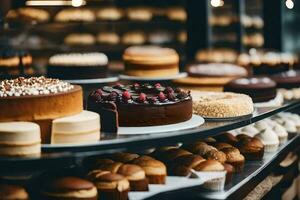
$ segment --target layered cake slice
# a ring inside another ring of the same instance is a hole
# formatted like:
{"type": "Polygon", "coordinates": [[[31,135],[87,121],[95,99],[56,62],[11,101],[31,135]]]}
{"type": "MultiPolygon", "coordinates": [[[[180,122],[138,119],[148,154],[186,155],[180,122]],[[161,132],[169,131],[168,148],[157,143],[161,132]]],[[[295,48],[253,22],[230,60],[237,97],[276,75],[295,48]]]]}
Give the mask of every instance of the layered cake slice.
{"type": "Polygon", "coordinates": [[[192,99],[189,93],[178,88],[174,89],[170,87],[163,87],[158,83],[154,85],[145,84],[143,85],[136,84],[130,85],[123,85],[119,84],[112,86],[104,86],[91,93],[88,99],[87,109],[99,113],[100,113],[102,123],[108,117],[107,113],[115,112],[116,119],[118,119],[119,126],[132,127],[150,126],[172,124],[187,121],[192,117],[192,99]]]}
{"type": "Polygon", "coordinates": [[[49,71],[47,73],[49,77],[57,78],[65,80],[80,79],[89,79],[102,78],[107,76],[108,64],[108,59],[106,55],[102,53],[72,53],[68,54],[58,54],[50,57],[48,66],[47,70],[49,71]]]}
{"type": "Polygon", "coordinates": [[[42,141],[44,143],[49,143],[50,141],[51,128],[52,120],[58,118],[73,115],[82,112],[83,108],[83,103],[82,90],[80,86],[70,84],[61,80],[42,77],[37,77],[25,78],[21,77],[16,79],[6,80],[0,82],[0,122],[19,121],[30,121],[38,123],[41,127],[42,141]]]}

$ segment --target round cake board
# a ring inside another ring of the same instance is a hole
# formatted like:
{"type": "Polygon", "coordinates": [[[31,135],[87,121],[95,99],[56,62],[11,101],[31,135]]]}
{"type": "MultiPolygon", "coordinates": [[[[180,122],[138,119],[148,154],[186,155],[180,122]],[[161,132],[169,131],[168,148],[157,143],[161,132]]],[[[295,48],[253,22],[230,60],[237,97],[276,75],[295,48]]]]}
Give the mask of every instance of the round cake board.
{"type": "Polygon", "coordinates": [[[155,134],[164,132],[168,132],[181,130],[193,128],[197,127],[203,124],[205,121],[202,117],[197,115],[193,114],[191,119],[187,121],[179,123],[167,125],[155,126],[135,127],[119,127],[118,132],[119,135],[130,135],[149,134],[155,134]]]}
{"type": "Polygon", "coordinates": [[[133,76],[123,75],[119,75],[119,78],[123,80],[134,81],[166,81],[176,79],[183,78],[187,77],[187,73],[185,72],[181,72],[183,73],[179,73],[175,75],[173,75],[162,77],[164,76],[160,77],[143,77],[133,76]]]}
{"type": "Polygon", "coordinates": [[[108,77],[106,78],[90,79],[85,79],[69,80],[63,80],[67,82],[68,82],[72,84],[92,84],[105,83],[116,82],[120,79],[117,77],[108,77]]]}

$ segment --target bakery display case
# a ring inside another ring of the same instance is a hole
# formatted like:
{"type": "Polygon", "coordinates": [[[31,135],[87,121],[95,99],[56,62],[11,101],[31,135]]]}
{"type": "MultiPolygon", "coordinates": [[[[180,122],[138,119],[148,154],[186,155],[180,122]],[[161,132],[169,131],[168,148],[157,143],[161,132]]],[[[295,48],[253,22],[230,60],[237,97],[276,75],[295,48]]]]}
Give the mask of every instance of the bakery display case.
{"type": "Polygon", "coordinates": [[[212,0],[207,1],[177,0],[152,1],[144,0],[72,0],[60,1],[28,0],[23,2],[6,0],[0,3],[1,24],[0,43],[0,198],[32,200],[47,199],[57,200],[68,199],[132,200],[155,199],[297,199],[297,186],[299,182],[300,110],[300,72],[296,70],[297,63],[296,50],[288,53],[279,48],[267,50],[261,47],[271,48],[270,38],[267,33],[270,27],[271,14],[266,7],[267,0],[236,1],[212,0]]]}

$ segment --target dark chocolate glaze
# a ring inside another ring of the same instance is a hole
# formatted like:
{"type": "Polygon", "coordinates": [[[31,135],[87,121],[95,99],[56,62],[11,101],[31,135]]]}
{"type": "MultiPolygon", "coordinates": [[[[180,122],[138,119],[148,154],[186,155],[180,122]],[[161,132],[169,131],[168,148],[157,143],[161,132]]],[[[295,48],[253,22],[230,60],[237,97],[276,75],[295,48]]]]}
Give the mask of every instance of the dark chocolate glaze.
{"type": "Polygon", "coordinates": [[[105,86],[91,93],[88,99],[88,104],[87,109],[99,113],[100,110],[107,109],[107,102],[112,102],[116,105],[116,109],[118,113],[118,121],[120,126],[146,126],[161,125],[177,123],[189,120],[192,116],[192,100],[190,94],[180,89],[174,89],[170,87],[163,87],[159,84],[151,85],[147,84],[141,85],[136,84],[124,86],[125,85],[105,86]]]}
{"type": "Polygon", "coordinates": [[[52,78],[56,78],[65,80],[84,79],[91,79],[102,78],[107,77],[108,66],[78,66],[74,67],[68,66],[48,66],[47,71],[47,76],[52,78]]]}
{"type": "Polygon", "coordinates": [[[289,70],[289,71],[281,73],[274,75],[271,77],[277,84],[277,88],[285,88],[287,89],[296,88],[300,87],[300,71],[298,70],[289,70]]]}
{"type": "Polygon", "coordinates": [[[254,103],[259,102],[263,102],[268,101],[275,98],[277,93],[276,92],[276,83],[272,80],[266,77],[261,77],[257,76],[257,77],[244,78],[236,79],[230,82],[224,86],[224,91],[229,92],[241,93],[249,95],[252,99],[254,103]],[[247,82],[242,83],[243,81],[244,80],[247,82]]]}

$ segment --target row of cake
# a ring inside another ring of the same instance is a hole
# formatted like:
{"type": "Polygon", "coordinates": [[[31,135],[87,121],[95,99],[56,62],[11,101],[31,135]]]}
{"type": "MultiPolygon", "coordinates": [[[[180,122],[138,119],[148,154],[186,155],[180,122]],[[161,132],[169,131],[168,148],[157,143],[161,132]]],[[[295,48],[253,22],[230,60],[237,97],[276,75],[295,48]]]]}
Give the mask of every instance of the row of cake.
{"type": "Polygon", "coordinates": [[[97,41],[97,43],[101,44],[118,45],[122,44],[125,45],[141,45],[146,43],[155,44],[165,44],[173,42],[177,42],[184,43],[186,42],[187,36],[185,31],[181,31],[176,35],[166,30],[158,30],[150,32],[149,34],[140,30],[132,30],[121,35],[114,32],[100,32],[96,37],[90,33],[72,33],[67,35],[64,39],[64,43],[68,45],[95,45],[97,41]]]}
{"type": "MultiPolygon", "coordinates": [[[[214,179],[203,184],[203,187],[212,190],[222,190],[225,184],[231,183],[232,174],[237,174],[243,171],[244,165],[248,160],[262,160],[265,152],[276,151],[278,144],[274,143],[274,137],[271,133],[265,134],[272,125],[276,134],[281,137],[280,142],[284,143],[288,135],[283,138],[282,132],[287,130],[283,128],[282,130],[278,129],[277,125],[288,119],[292,121],[298,121],[298,128],[300,127],[298,115],[287,113],[283,113],[271,119],[267,119],[250,126],[242,128],[236,136],[229,133],[225,133],[215,137],[200,140],[190,144],[185,144],[181,146],[171,146],[161,147],[151,151],[145,155],[141,155],[134,153],[118,153],[104,156],[87,158],[83,163],[86,172],[78,176],[78,173],[69,172],[51,173],[44,174],[37,180],[47,180],[40,183],[39,189],[35,189],[30,195],[37,197],[42,197],[48,199],[60,199],[63,197],[78,199],[86,198],[93,199],[128,199],[128,193],[138,191],[150,191],[149,184],[157,184],[161,185],[168,184],[166,181],[167,176],[176,176],[189,177],[198,172],[225,172],[223,178],[214,179]],[[255,129],[264,131],[254,137],[250,137],[255,129]]],[[[5,193],[7,196],[19,199],[28,199],[29,195],[22,187],[2,184],[0,191],[5,193]]]]}
{"type": "MultiPolygon", "coordinates": [[[[130,20],[145,21],[149,21],[156,17],[165,17],[170,20],[179,21],[186,21],[187,15],[185,9],[181,7],[171,7],[163,9],[147,7],[133,7],[125,9],[116,7],[103,7],[96,10],[95,9],[81,8],[71,8],[62,10],[55,14],[54,20],[58,22],[93,22],[97,20],[107,20],[114,21],[123,19],[130,20]]],[[[10,10],[6,17],[9,20],[22,20],[32,22],[49,22],[51,17],[49,12],[45,10],[36,8],[29,7],[26,7],[15,10],[10,10]]]]}

